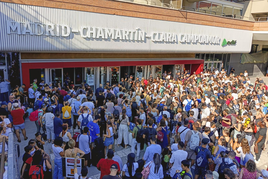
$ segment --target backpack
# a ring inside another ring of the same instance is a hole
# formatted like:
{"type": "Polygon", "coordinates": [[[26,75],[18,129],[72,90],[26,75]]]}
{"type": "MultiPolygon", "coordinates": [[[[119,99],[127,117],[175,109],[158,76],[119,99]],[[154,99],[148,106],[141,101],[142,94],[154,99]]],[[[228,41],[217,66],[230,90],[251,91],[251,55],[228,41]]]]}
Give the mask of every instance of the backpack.
{"type": "Polygon", "coordinates": [[[115,119],[119,119],[119,113],[120,115],[119,110],[117,110],[114,106],[114,109],[113,114],[115,119]]]}
{"type": "Polygon", "coordinates": [[[158,131],[157,134],[157,139],[159,142],[163,142],[164,137],[164,133],[162,131],[158,131]]]}
{"type": "Polygon", "coordinates": [[[186,173],[181,173],[183,172],[179,173],[175,173],[175,175],[171,178],[174,179],[184,179],[185,176],[191,177],[189,178],[192,179],[193,178],[191,174],[184,172],[186,173]]]}
{"type": "Polygon", "coordinates": [[[220,177],[221,175],[224,176],[224,169],[229,168],[235,165],[236,164],[232,162],[231,164],[227,164],[224,160],[226,158],[222,158],[222,163],[220,165],[218,171],[220,177]]]}
{"type": "Polygon", "coordinates": [[[64,114],[64,118],[69,118],[70,116],[69,112],[68,111],[67,109],[64,114]]]}
{"type": "Polygon", "coordinates": [[[72,97],[70,95],[66,95],[65,97],[64,95],[63,101],[67,101],[72,97]]]}
{"type": "Polygon", "coordinates": [[[215,128],[216,129],[212,129],[214,130],[210,132],[208,136],[212,143],[215,143],[216,139],[215,133],[217,129],[215,128]]]}
{"type": "Polygon", "coordinates": [[[133,131],[133,130],[135,126],[135,124],[131,122],[130,122],[129,126],[129,130],[132,131],[133,131]]]}
{"type": "Polygon", "coordinates": [[[89,113],[85,118],[83,114],[81,114],[82,118],[81,127],[86,126],[88,126],[86,125],[90,122],[88,121],[89,113]]]}
{"type": "Polygon", "coordinates": [[[38,165],[32,165],[29,170],[29,178],[32,179],[43,179],[44,177],[43,169],[42,166],[38,165]]]}
{"type": "Polygon", "coordinates": [[[187,98],[187,103],[185,107],[185,111],[188,112],[190,111],[191,107],[192,100],[190,100],[189,102],[187,98]]]}
{"type": "Polygon", "coordinates": [[[37,100],[34,104],[34,111],[39,109],[39,103],[43,103],[41,101],[37,100]]]}
{"type": "Polygon", "coordinates": [[[167,98],[166,105],[169,106],[172,104],[172,97],[168,97],[170,98],[167,98]]]}
{"type": "Polygon", "coordinates": [[[227,104],[225,102],[222,106],[222,111],[223,111],[228,108],[227,104]]]}
{"type": "Polygon", "coordinates": [[[143,131],[143,127],[139,128],[137,125],[138,130],[137,133],[136,140],[138,143],[142,143],[143,141],[143,136],[144,132],[143,131]]]}
{"type": "Polygon", "coordinates": [[[198,151],[196,158],[196,163],[198,167],[200,167],[205,168],[206,166],[204,162],[204,161],[208,159],[206,159],[207,156],[206,149],[202,147],[200,147],[199,146],[198,151]]]}
{"type": "MultiPolygon", "coordinates": [[[[154,135],[154,130],[156,133],[156,129],[155,131],[154,126],[151,126],[154,128],[148,128],[150,127],[147,128],[148,134],[147,139],[149,140],[151,137],[152,136],[154,135]]],[[[146,141],[149,142],[151,141],[146,141]]]]}
{"type": "Polygon", "coordinates": [[[132,102],[131,108],[135,110],[139,107],[138,106],[136,102],[132,102]]]}
{"type": "Polygon", "coordinates": [[[33,111],[30,115],[29,117],[30,121],[37,121],[38,119],[39,111],[37,110],[35,111],[33,111]]]}
{"type": "Polygon", "coordinates": [[[157,110],[160,112],[164,111],[163,110],[164,105],[162,104],[160,104],[157,106],[157,110]]]}
{"type": "Polygon", "coordinates": [[[78,144],[77,139],[80,134],[79,132],[75,132],[73,136],[74,141],[76,141],[75,147],[79,147],[79,142],[78,144]]]}
{"type": "Polygon", "coordinates": [[[199,133],[197,132],[192,131],[192,135],[191,135],[189,147],[191,150],[195,150],[197,146],[198,147],[199,146],[200,138],[199,137],[199,133]]]}
{"type": "Polygon", "coordinates": [[[147,106],[144,98],[143,100],[142,98],[141,102],[143,105],[144,110],[147,109],[147,106]]]}

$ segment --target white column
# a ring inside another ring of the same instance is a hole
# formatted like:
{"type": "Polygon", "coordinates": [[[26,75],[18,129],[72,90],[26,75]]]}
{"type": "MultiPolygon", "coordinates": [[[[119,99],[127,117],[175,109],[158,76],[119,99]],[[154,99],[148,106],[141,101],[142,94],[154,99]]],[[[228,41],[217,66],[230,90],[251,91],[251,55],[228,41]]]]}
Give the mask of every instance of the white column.
{"type": "Polygon", "coordinates": [[[99,87],[100,81],[100,67],[96,67],[94,71],[95,75],[94,73],[95,77],[95,85],[94,88],[95,86],[94,92],[95,90],[95,89],[99,87]]]}
{"type": "Polygon", "coordinates": [[[155,65],[153,65],[152,68],[152,74],[153,78],[156,78],[155,69],[155,65]]]}
{"type": "Polygon", "coordinates": [[[105,82],[106,85],[107,80],[108,82],[109,80],[111,85],[110,77],[110,67],[107,67],[107,78],[105,82]]]}
{"type": "MultiPolygon", "coordinates": [[[[104,84],[104,75],[105,71],[104,73],[104,67],[100,67],[101,80],[101,84],[104,84]]],[[[107,73],[107,72],[106,71],[106,73],[107,73]]]]}
{"type": "Polygon", "coordinates": [[[49,69],[45,69],[45,82],[47,85],[50,81],[51,83],[49,76],[50,76],[49,71],[49,69]]]}

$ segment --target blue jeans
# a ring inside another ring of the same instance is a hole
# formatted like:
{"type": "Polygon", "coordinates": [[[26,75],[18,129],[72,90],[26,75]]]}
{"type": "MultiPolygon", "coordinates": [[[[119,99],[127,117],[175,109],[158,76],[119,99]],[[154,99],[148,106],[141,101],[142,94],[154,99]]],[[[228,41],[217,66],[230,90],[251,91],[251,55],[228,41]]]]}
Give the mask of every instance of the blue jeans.
{"type": "Polygon", "coordinates": [[[63,167],[62,166],[62,159],[55,159],[54,162],[54,170],[53,179],[64,179],[62,171],[63,167]]]}
{"type": "Polygon", "coordinates": [[[0,100],[3,102],[4,101],[8,102],[9,98],[8,96],[8,92],[4,92],[6,93],[1,93],[0,96],[0,100]]]}

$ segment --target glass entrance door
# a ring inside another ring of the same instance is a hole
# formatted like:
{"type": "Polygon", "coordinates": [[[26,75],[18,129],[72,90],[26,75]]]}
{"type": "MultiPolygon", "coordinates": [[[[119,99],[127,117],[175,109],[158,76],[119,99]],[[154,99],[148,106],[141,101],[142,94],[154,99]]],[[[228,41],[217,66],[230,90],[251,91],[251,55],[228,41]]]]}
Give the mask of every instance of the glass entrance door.
{"type": "Polygon", "coordinates": [[[53,87],[58,86],[59,83],[62,87],[63,83],[63,69],[49,69],[49,76],[50,82],[52,82],[53,87]]]}
{"type": "Polygon", "coordinates": [[[1,81],[4,80],[8,79],[7,75],[7,71],[5,67],[0,67],[0,79],[1,81]]]}
{"type": "Polygon", "coordinates": [[[110,67],[109,70],[109,81],[111,85],[114,85],[119,83],[120,79],[120,67],[110,67]]]}
{"type": "Polygon", "coordinates": [[[145,76],[145,66],[136,66],[136,78],[139,78],[140,82],[143,76],[144,78],[145,76]]]}

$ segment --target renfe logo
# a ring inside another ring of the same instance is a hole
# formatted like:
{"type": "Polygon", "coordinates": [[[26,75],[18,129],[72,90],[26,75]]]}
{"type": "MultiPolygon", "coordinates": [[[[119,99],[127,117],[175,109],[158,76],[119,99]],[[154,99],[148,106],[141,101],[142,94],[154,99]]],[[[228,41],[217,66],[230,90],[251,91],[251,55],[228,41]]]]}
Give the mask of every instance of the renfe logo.
{"type": "Polygon", "coordinates": [[[228,45],[236,45],[237,40],[236,42],[236,40],[228,41],[224,38],[222,42],[222,47],[224,47],[228,45]]]}

